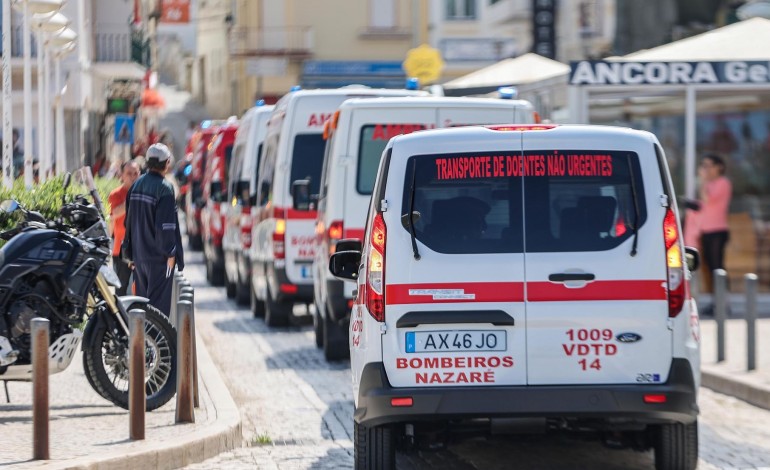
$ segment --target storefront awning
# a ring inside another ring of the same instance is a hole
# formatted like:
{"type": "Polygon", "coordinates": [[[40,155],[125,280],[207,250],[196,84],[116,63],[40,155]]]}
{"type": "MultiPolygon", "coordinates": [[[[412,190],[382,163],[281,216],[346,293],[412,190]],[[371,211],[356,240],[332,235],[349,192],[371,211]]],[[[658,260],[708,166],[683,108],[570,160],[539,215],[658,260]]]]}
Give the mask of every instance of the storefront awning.
{"type": "Polygon", "coordinates": [[[560,62],[532,53],[528,53],[521,56],[504,60],[448,82],[443,85],[446,96],[452,96],[487,93],[503,86],[524,85],[549,79],[554,77],[567,75],[570,70],[569,66],[560,62]]]}

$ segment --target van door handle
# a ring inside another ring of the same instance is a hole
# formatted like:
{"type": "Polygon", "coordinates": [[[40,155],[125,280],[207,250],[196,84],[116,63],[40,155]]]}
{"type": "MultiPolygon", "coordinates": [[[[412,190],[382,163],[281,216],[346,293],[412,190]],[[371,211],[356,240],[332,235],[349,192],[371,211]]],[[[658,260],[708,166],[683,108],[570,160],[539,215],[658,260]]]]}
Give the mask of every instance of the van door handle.
{"type": "Polygon", "coordinates": [[[549,281],[554,282],[582,281],[592,281],[595,279],[595,275],[591,273],[555,273],[549,275],[549,281]]]}

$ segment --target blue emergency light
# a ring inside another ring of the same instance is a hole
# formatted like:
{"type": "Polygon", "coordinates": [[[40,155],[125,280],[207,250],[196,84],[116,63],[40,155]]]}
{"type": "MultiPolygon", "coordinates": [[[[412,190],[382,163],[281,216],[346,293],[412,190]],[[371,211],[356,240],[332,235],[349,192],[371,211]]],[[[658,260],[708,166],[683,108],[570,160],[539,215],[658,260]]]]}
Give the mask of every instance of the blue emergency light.
{"type": "Polygon", "coordinates": [[[408,90],[418,90],[419,88],[419,79],[415,77],[411,77],[406,80],[405,88],[408,90]]]}
{"type": "Polygon", "coordinates": [[[499,87],[498,90],[498,94],[500,99],[513,99],[517,98],[518,93],[516,87],[499,87]]]}
{"type": "Polygon", "coordinates": [[[265,104],[265,100],[263,99],[259,99],[255,104],[256,107],[264,106],[265,104]]]}
{"type": "Polygon", "coordinates": [[[202,120],[201,127],[202,129],[206,129],[210,127],[212,125],[212,121],[210,120],[204,120],[203,122],[202,120]]]}
{"type": "Polygon", "coordinates": [[[302,89],[303,88],[299,85],[295,85],[290,88],[290,92],[298,91],[302,89]]]}

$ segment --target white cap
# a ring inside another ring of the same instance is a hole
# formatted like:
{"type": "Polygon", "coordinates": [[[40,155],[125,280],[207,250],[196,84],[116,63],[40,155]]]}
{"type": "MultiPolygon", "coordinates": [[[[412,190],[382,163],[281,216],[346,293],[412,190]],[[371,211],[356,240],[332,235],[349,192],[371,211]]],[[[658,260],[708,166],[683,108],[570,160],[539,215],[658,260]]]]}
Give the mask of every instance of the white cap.
{"type": "Polygon", "coordinates": [[[161,143],[155,143],[149,147],[147,151],[145,156],[148,160],[152,159],[156,160],[160,162],[164,162],[171,159],[172,156],[170,151],[166,145],[161,143]]]}

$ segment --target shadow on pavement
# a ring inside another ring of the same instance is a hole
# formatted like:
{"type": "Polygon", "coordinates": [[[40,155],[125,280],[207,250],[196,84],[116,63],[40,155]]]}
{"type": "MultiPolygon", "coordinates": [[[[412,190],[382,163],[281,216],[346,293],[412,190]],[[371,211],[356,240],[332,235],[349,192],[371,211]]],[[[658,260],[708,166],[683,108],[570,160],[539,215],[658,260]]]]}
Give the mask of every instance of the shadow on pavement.
{"type": "Polygon", "coordinates": [[[312,463],[310,468],[315,470],[332,469],[350,469],[354,468],[353,461],[353,449],[332,448],[327,453],[327,454],[312,463]]]}
{"type": "Polygon", "coordinates": [[[299,371],[306,370],[345,370],[349,369],[350,365],[349,361],[329,362],[325,360],[321,351],[313,346],[300,347],[302,348],[280,350],[266,358],[266,364],[271,369],[291,369],[299,371]]]}

